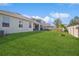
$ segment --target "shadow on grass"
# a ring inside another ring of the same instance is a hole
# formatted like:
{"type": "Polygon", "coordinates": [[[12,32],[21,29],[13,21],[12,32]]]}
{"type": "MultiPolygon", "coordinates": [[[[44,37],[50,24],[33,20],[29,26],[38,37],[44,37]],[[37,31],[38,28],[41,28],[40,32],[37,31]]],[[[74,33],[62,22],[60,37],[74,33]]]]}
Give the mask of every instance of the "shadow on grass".
{"type": "Polygon", "coordinates": [[[11,41],[18,39],[21,39],[23,37],[28,37],[29,36],[38,34],[44,32],[42,31],[37,31],[33,32],[26,32],[18,33],[10,34],[6,36],[0,37],[0,44],[3,44],[8,42],[11,41]]]}

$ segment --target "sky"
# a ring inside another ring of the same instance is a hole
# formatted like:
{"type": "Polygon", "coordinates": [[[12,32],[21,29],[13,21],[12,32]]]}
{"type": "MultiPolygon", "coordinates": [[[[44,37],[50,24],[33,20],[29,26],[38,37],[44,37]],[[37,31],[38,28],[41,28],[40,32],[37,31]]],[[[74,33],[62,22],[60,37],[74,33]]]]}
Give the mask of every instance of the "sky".
{"type": "Polygon", "coordinates": [[[12,12],[19,13],[27,17],[31,17],[44,20],[44,21],[48,23],[53,24],[53,23],[56,18],[60,18],[63,24],[68,24],[70,20],[76,16],[79,16],[79,4],[71,3],[70,4],[64,3],[11,3],[13,4],[9,3],[0,3],[0,10],[3,10],[12,12]]]}

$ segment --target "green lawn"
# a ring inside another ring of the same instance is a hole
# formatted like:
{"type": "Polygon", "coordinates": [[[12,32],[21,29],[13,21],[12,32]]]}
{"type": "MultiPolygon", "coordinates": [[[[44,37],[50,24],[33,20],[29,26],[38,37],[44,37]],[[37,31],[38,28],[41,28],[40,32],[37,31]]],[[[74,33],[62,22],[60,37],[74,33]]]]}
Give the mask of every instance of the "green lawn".
{"type": "Polygon", "coordinates": [[[15,55],[13,56],[20,55],[18,56],[22,55],[26,56],[24,55],[33,56],[54,56],[57,55],[55,56],[61,55],[61,56],[65,55],[70,56],[75,55],[79,55],[79,39],[72,36],[66,33],[64,33],[65,35],[64,37],[63,33],[52,31],[45,31],[41,32],[33,32],[19,33],[8,35],[9,36],[0,37],[0,55],[15,55]]]}

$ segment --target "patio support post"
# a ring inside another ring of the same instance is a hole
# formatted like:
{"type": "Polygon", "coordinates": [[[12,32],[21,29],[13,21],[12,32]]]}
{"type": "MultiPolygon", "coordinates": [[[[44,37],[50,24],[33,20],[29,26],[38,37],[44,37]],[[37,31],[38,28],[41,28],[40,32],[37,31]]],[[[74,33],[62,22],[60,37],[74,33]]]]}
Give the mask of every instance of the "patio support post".
{"type": "Polygon", "coordinates": [[[39,25],[39,32],[40,30],[40,23],[39,25]]]}

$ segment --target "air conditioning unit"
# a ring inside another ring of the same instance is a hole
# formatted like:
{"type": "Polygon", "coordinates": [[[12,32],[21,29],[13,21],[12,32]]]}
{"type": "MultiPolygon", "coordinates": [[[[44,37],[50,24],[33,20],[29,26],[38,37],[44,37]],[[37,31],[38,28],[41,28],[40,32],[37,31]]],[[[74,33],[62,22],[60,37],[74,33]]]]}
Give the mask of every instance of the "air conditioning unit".
{"type": "Polygon", "coordinates": [[[4,30],[0,30],[0,36],[4,36],[5,34],[4,35],[4,30]]]}

